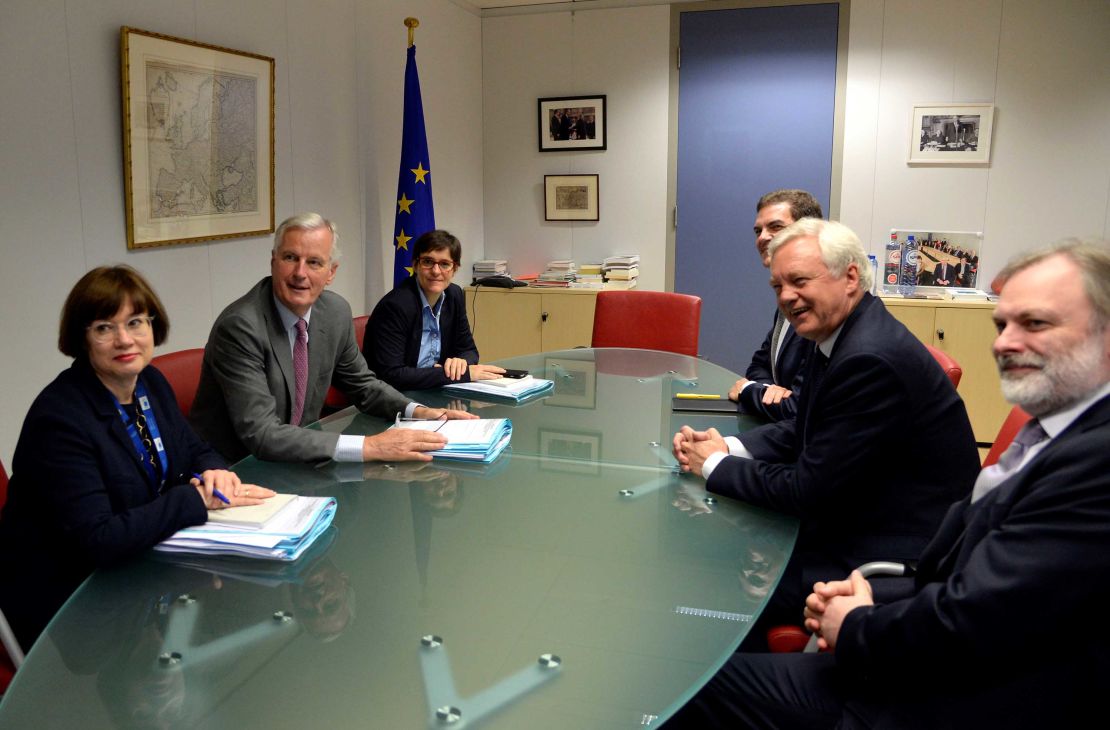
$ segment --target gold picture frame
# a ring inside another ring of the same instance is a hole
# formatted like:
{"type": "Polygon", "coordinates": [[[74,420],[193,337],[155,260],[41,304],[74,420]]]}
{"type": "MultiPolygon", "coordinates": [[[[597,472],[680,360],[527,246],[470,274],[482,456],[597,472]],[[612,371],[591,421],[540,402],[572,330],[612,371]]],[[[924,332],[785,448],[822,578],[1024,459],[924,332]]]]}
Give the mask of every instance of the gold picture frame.
{"type": "Polygon", "coordinates": [[[123,26],[121,30],[121,81],[127,249],[136,249],[267,234],[274,231],[274,107],[275,63],[273,58],[123,26]]]}

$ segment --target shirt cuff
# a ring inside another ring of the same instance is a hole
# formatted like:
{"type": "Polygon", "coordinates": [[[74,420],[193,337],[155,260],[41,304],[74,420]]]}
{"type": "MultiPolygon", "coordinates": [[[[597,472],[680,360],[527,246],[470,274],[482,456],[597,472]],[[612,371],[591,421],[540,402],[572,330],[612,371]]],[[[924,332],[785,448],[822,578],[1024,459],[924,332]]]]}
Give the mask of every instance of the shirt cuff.
{"type": "Polygon", "coordinates": [[[365,437],[361,435],[341,434],[338,439],[333,458],[338,462],[363,462],[363,444],[365,437]]]}
{"type": "Polygon", "coordinates": [[[703,479],[708,480],[716,467],[728,454],[721,452],[715,452],[707,457],[702,466],[702,475],[703,479]]]}
{"type": "Polygon", "coordinates": [[[741,388],[737,393],[741,393],[748,388],[757,385],[761,384],[756,381],[748,380],[741,388]]]}
{"type": "Polygon", "coordinates": [[[738,438],[734,436],[730,436],[726,437],[723,437],[729,449],[729,455],[750,459],[754,458],[752,454],[746,448],[738,438]]]}
{"type": "Polygon", "coordinates": [[[415,401],[410,403],[405,407],[404,418],[412,418],[414,412],[416,408],[421,407],[422,404],[416,403],[415,401]]]}

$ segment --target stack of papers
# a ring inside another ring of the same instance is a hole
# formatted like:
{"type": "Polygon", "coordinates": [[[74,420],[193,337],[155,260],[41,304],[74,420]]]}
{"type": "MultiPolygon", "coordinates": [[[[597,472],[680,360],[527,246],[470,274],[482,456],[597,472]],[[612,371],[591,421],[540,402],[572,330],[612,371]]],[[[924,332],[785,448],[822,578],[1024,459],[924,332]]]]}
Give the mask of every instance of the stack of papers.
{"type": "Polygon", "coordinates": [[[512,420],[503,419],[453,420],[421,420],[399,421],[392,428],[416,429],[439,432],[448,438],[446,448],[429,452],[433,458],[491,463],[502,453],[509,444],[512,432],[512,420]]]}
{"type": "Polygon", "coordinates": [[[187,553],[211,555],[234,555],[284,561],[294,561],[300,557],[332,523],[337,505],[334,498],[278,495],[261,505],[209,511],[209,520],[206,524],[181,530],[155,547],[156,551],[171,553],[187,553]],[[259,515],[271,509],[275,511],[269,516],[260,520],[259,515]],[[268,503],[276,501],[278,505],[275,509],[268,503]]]}
{"type": "Polygon", "coordinates": [[[478,396],[511,401],[518,404],[535,397],[553,392],[555,382],[547,379],[535,378],[530,375],[520,379],[504,378],[450,384],[443,387],[443,391],[452,395],[471,397],[478,396]]]}

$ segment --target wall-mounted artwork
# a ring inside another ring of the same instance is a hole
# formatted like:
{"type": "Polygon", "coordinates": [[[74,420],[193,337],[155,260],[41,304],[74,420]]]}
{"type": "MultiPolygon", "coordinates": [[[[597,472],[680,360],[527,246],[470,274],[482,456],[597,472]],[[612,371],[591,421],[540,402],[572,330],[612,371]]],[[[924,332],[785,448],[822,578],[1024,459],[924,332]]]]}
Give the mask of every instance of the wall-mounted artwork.
{"type": "Polygon", "coordinates": [[[606,95],[600,95],[573,97],[551,97],[538,99],[538,126],[539,152],[574,150],[606,150],[606,95]]]}
{"type": "Polygon", "coordinates": [[[586,174],[584,175],[544,175],[545,207],[545,220],[552,221],[577,220],[582,221],[599,221],[599,174],[586,174]]]}
{"type": "Polygon", "coordinates": [[[121,29],[121,64],[126,222],[128,249],[132,249],[265,234],[274,231],[274,59],[268,57],[125,27],[121,29]]]}
{"type": "Polygon", "coordinates": [[[908,160],[909,164],[947,164],[984,165],[989,163],[994,111],[993,105],[988,103],[968,103],[964,104],[923,104],[914,106],[911,119],[910,151],[908,160]]]}

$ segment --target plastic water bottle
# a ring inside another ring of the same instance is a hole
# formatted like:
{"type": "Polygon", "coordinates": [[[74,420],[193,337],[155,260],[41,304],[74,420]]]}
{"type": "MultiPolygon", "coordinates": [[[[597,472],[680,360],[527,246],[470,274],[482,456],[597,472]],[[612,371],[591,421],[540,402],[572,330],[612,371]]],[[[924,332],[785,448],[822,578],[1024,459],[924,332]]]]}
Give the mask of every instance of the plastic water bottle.
{"type": "Polygon", "coordinates": [[[870,293],[873,295],[877,294],[879,282],[878,273],[878,264],[876,256],[868,253],[868,261],[872,277],[871,282],[870,293]]]}
{"type": "Polygon", "coordinates": [[[918,280],[918,265],[920,254],[920,248],[915,240],[915,236],[911,234],[907,238],[902,255],[902,261],[899,291],[904,297],[914,296],[918,280]]]}
{"type": "Polygon", "coordinates": [[[882,289],[884,293],[892,294],[899,291],[900,274],[902,251],[902,244],[898,239],[896,233],[892,232],[888,243],[886,247],[884,273],[882,289]]]}

